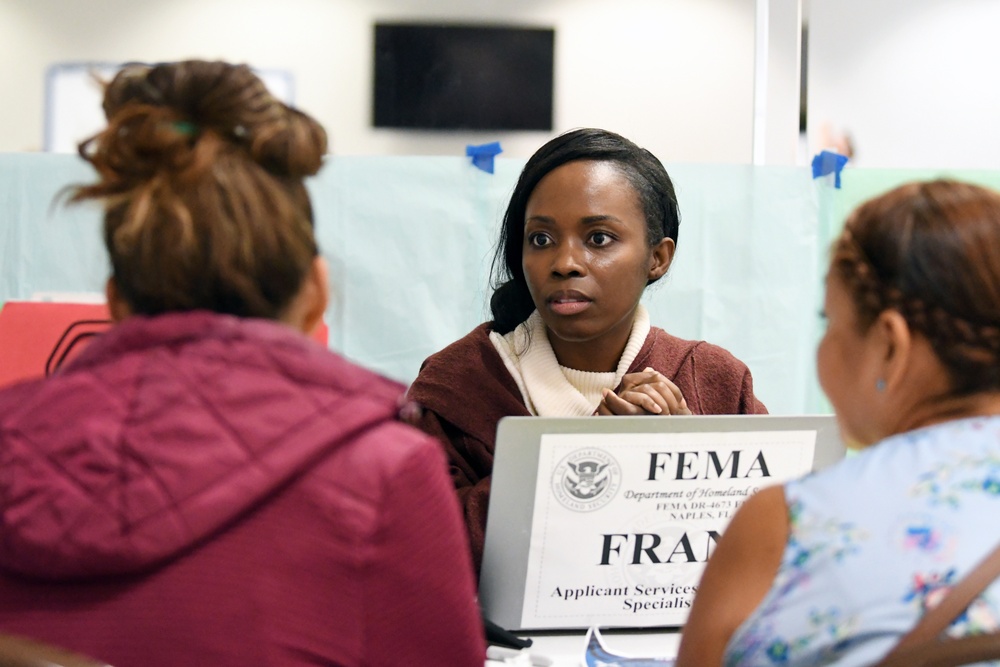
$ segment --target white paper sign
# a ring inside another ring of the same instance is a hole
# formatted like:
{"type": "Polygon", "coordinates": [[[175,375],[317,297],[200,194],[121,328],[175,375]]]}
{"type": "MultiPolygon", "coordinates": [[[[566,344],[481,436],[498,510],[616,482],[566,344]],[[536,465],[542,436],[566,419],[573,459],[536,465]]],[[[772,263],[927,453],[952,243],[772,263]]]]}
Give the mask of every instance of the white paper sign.
{"type": "Polygon", "coordinates": [[[806,431],[705,433],[548,434],[542,436],[522,622],[522,627],[549,628],[599,626],[649,627],[681,625],[685,621],[704,565],[732,514],[747,497],[759,489],[803,475],[811,469],[817,432],[806,431]]]}

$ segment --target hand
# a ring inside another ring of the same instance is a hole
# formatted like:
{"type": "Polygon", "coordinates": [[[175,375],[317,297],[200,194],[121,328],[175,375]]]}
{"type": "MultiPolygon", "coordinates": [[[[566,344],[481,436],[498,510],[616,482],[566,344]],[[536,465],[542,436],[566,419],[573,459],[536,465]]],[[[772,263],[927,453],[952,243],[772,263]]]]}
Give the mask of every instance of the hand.
{"type": "Polygon", "coordinates": [[[423,410],[421,406],[415,402],[408,400],[405,393],[397,398],[397,418],[401,421],[412,426],[419,427],[423,414],[423,410]]]}
{"type": "Polygon", "coordinates": [[[670,380],[654,369],[646,367],[642,372],[626,374],[617,393],[606,389],[602,400],[594,414],[600,415],[692,415],[679,388],[670,380]]]}

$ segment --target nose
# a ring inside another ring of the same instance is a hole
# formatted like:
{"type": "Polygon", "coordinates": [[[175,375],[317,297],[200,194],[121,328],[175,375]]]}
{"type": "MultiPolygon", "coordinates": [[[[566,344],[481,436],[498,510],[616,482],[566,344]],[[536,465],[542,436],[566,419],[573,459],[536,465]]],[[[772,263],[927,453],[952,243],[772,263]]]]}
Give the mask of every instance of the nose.
{"type": "Polygon", "coordinates": [[[575,277],[585,274],[586,270],[586,263],[583,256],[585,251],[579,244],[571,242],[559,244],[554,253],[552,267],[552,272],[554,276],[565,277],[575,277]]]}

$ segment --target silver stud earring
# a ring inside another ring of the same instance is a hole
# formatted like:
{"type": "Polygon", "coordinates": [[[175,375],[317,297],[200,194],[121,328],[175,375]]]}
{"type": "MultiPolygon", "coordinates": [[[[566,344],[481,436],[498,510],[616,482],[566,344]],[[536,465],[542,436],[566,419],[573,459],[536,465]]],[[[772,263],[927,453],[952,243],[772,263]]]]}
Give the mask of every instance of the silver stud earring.
{"type": "Polygon", "coordinates": [[[876,391],[880,392],[880,393],[884,391],[886,387],[886,383],[885,380],[880,378],[876,381],[875,385],[876,391]]]}

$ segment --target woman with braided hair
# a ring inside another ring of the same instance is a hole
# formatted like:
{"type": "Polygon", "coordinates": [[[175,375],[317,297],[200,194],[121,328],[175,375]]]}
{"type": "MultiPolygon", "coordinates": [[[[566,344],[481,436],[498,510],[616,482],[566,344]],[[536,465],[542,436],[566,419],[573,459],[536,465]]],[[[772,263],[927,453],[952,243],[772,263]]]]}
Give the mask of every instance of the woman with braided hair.
{"type": "Polygon", "coordinates": [[[31,636],[100,658],[118,667],[354,665],[483,665],[484,647],[468,548],[442,453],[434,440],[396,419],[403,387],[349,363],[307,338],[327,306],[327,273],[315,241],[311,206],[303,181],[321,168],[327,136],[317,121],[275,100],[249,68],[218,62],[193,61],[125,68],[105,88],[104,106],[109,127],[81,146],[81,155],[97,169],[98,182],[75,190],[74,200],[98,200],[104,204],[104,238],[112,266],[106,294],[116,325],[53,377],[0,391],[0,631],[31,636]]]}
{"type": "MultiPolygon", "coordinates": [[[[817,358],[820,381],[834,408],[845,439],[863,451],[829,469],[781,487],[768,488],[749,499],[733,519],[708,564],[683,635],[677,667],[732,665],[871,665],[886,655],[920,618],[997,545],[996,517],[1000,514],[1000,194],[977,186],[947,180],[905,185],[862,205],[851,215],[834,246],[826,284],[825,316],[829,322],[817,358]]],[[[967,636],[1000,629],[1000,583],[994,582],[947,629],[949,636],[967,636]]]]}

